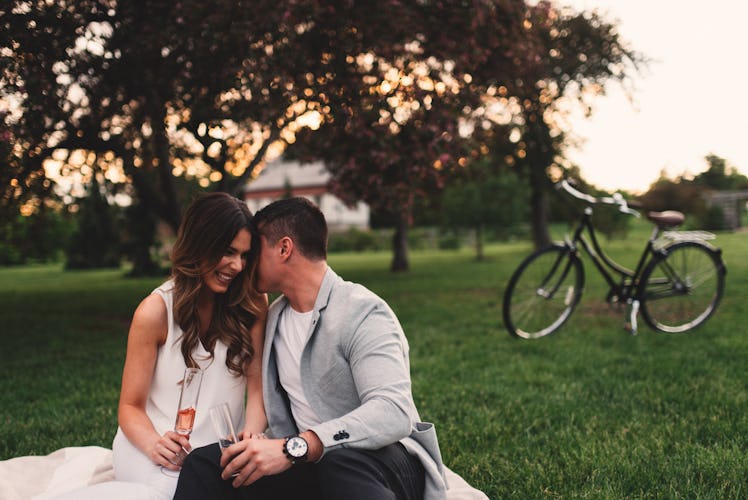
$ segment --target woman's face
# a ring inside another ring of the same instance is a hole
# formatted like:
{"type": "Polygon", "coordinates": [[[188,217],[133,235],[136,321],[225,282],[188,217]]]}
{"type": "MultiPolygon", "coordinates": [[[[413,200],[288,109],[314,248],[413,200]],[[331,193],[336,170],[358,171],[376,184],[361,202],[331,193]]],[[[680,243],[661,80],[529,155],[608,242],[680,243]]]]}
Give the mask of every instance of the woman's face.
{"type": "Polygon", "coordinates": [[[203,274],[203,281],[208,288],[215,293],[226,293],[232,280],[246,268],[247,257],[251,244],[251,236],[249,231],[245,228],[239,230],[232,242],[219,262],[215,267],[203,274]]]}

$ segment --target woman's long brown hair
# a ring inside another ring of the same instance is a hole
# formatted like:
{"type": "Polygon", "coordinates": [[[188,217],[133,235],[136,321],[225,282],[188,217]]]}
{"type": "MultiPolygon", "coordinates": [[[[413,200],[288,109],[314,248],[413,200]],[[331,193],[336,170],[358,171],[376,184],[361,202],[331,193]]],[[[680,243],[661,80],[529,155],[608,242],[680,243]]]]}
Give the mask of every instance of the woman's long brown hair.
{"type": "Polygon", "coordinates": [[[212,318],[208,329],[201,338],[199,328],[198,299],[204,286],[202,275],[217,265],[241,229],[250,230],[252,215],[245,203],[227,193],[211,193],[196,199],[185,212],[172,252],[172,276],[174,283],[174,299],[173,312],[175,321],[182,328],[181,350],[186,366],[197,367],[192,354],[200,340],[213,357],[216,342],[220,340],[228,345],[226,367],[237,376],[243,374],[254,353],[249,332],[254,322],[265,314],[267,302],[265,296],[257,291],[253,284],[257,261],[257,243],[254,236],[245,269],[233,279],[226,293],[216,294],[212,318]]]}

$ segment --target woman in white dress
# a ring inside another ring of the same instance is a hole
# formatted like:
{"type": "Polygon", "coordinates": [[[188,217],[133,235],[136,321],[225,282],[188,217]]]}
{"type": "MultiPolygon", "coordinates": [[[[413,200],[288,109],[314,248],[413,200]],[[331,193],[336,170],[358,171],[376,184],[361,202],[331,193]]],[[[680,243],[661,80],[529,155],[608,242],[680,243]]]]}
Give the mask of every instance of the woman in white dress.
{"type": "Polygon", "coordinates": [[[251,214],[245,203],[225,193],[212,193],[196,199],[185,213],[172,253],[172,277],[142,301],[135,311],[129,331],[118,413],[119,426],[112,446],[115,481],[96,485],[69,493],[63,498],[136,498],[171,499],[175,489],[184,452],[217,441],[208,416],[209,408],[226,401],[229,405],[235,425],[247,437],[261,434],[266,426],[261,387],[261,363],[267,298],[253,287],[256,254],[250,230],[251,214]],[[198,367],[204,370],[192,434],[188,437],[174,432],[181,381],[186,367],[198,367]]]}

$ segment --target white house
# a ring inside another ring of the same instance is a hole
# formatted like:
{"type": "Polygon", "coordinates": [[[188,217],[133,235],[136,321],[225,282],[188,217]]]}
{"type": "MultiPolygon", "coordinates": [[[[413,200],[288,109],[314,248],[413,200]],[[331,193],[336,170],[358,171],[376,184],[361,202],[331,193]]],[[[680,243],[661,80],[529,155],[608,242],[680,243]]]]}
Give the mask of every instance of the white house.
{"type": "Polygon", "coordinates": [[[327,185],[330,178],[330,174],[321,162],[302,164],[296,161],[287,161],[279,159],[267,164],[258,177],[247,185],[244,194],[245,201],[253,213],[273,201],[280,199],[289,195],[306,197],[320,208],[324,215],[331,231],[347,229],[353,227],[361,229],[368,229],[370,211],[367,204],[359,202],[353,207],[348,206],[338,198],[330,193],[327,185]]]}

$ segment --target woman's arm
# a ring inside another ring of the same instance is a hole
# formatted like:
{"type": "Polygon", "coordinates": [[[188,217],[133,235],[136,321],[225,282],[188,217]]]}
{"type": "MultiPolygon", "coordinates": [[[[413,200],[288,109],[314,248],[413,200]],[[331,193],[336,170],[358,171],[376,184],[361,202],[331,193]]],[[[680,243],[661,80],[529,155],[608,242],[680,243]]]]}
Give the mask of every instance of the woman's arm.
{"type": "Polygon", "coordinates": [[[264,407],[262,381],[262,360],[266,319],[266,314],[256,320],[250,331],[251,341],[254,353],[247,370],[247,402],[245,412],[245,419],[244,436],[248,437],[264,432],[267,426],[267,420],[264,407]]]}
{"type": "Polygon", "coordinates": [[[123,372],[118,414],[119,424],[128,440],[154,462],[172,470],[179,470],[180,467],[171,462],[182,463],[178,458],[182,447],[189,450],[190,446],[187,438],[169,430],[164,436],[159,435],[145,411],[159,347],[166,341],[168,322],[166,305],[160,296],[153,294],[144,299],[135,311],[129,331],[126,358],[123,372]]]}

